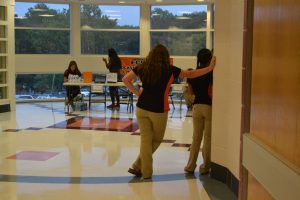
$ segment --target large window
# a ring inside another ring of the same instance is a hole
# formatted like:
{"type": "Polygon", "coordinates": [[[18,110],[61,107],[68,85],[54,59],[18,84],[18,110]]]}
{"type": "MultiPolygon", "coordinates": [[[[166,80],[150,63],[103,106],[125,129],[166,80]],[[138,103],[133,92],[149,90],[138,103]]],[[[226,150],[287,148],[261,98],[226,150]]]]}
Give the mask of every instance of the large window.
{"type": "Polygon", "coordinates": [[[151,47],[159,43],[165,45],[169,50],[171,55],[178,56],[195,56],[199,49],[206,47],[211,49],[211,44],[207,45],[207,38],[211,39],[211,26],[208,21],[208,5],[171,5],[165,6],[152,6],[151,9],[150,24],[151,30],[150,34],[151,42],[151,47]]]}
{"type": "Polygon", "coordinates": [[[15,50],[16,54],[69,54],[70,50],[70,12],[68,4],[29,3],[27,2],[16,2],[15,9],[15,50]]]}
{"type": "Polygon", "coordinates": [[[140,16],[140,6],[111,6],[85,5],[81,5],[81,54],[107,54],[107,49],[112,48],[116,49],[119,54],[135,55],[139,55],[140,38],[139,40],[140,16]]]}
{"type": "Polygon", "coordinates": [[[201,47],[202,48],[206,47],[206,33],[204,32],[152,32],[151,35],[151,45],[152,47],[157,44],[164,44],[169,50],[171,55],[184,56],[195,56],[201,47]]]}
{"type": "Polygon", "coordinates": [[[27,99],[25,100],[35,99],[40,100],[44,99],[63,98],[65,97],[65,89],[63,86],[63,74],[17,74],[16,77],[16,99],[18,100],[22,100],[27,99]]]}

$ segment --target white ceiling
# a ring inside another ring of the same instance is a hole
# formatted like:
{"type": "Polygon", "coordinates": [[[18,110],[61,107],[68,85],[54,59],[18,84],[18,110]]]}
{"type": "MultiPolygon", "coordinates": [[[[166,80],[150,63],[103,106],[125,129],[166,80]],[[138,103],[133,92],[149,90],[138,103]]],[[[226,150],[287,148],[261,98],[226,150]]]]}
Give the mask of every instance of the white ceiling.
{"type": "MultiPolygon", "coordinates": [[[[160,0],[162,2],[158,2],[159,0],[16,0],[14,1],[29,2],[43,2],[52,3],[50,2],[57,3],[66,3],[73,2],[86,3],[105,4],[117,4],[122,5],[135,4],[151,4],[149,5],[156,4],[194,4],[203,3],[196,0],[160,0]],[[126,2],[122,4],[121,4],[120,1],[126,2]]],[[[214,0],[204,0],[204,2],[214,2],[214,0]]]]}

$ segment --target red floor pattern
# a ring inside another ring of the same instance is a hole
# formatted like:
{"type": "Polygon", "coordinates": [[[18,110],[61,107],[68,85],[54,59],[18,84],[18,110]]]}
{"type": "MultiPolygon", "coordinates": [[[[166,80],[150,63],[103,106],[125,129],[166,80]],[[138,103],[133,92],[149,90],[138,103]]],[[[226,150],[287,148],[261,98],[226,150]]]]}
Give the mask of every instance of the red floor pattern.
{"type": "Polygon", "coordinates": [[[133,132],[137,130],[138,126],[136,121],[131,119],[111,118],[100,118],[92,117],[79,116],[71,118],[65,121],[63,121],[48,127],[49,128],[75,129],[94,130],[103,130],[112,131],[129,132],[133,132]]]}
{"type": "Polygon", "coordinates": [[[7,159],[25,160],[38,161],[45,161],[59,154],[58,152],[53,152],[35,151],[22,151],[14,155],[7,157],[7,159]]]}

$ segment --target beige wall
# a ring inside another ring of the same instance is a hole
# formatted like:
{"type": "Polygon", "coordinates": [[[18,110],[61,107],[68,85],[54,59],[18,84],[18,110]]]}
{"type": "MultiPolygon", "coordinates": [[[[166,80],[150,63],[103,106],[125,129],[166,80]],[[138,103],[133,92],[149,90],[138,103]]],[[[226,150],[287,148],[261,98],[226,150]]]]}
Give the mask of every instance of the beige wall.
{"type": "Polygon", "coordinates": [[[238,0],[232,0],[228,1],[220,0],[215,0],[215,54],[217,57],[217,66],[214,72],[214,86],[213,90],[214,96],[213,101],[212,154],[212,161],[223,166],[228,168],[235,176],[237,178],[239,178],[240,149],[240,134],[241,112],[241,99],[242,77],[243,28],[244,10],[244,1],[238,0]]]}
{"type": "Polygon", "coordinates": [[[11,110],[15,110],[15,56],[15,51],[14,22],[14,5],[15,1],[13,0],[12,0],[5,1],[0,3],[2,4],[6,4],[7,6],[7,19],[8,27],[7,31],[8,37],[8,53],[8,90],[9,100],[8,104],[10,104],[11,110]]]}
{"type": "MultiPolygon", "coordinates": [[[[86,71],[99,72],[108,72],[102,60],[103,56],[97,55],[99,56],[88,56],[80,55],[76,57],[68,55],[15,55],[16,69],[16,73],[49,73],[49,71],[54,72],[63,73],[69,64],[70,60],[75,59],[79,67],[82,72],[86,71]]],[[[196,64],[196,57],[174,57],[174,65],[184,69],[191,68],[189,67],[195,68],[196,64]]]]}

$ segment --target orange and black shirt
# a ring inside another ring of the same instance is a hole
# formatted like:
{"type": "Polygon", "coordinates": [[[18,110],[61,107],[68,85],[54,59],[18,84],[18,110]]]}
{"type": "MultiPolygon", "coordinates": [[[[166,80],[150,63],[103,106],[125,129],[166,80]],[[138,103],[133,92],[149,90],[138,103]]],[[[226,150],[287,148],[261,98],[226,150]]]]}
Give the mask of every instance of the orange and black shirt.
{"type": "Polygon", "coordinates": [[[199,77],[191,79],[188,79],[187,82],[192,86],[193,92],[195,96],[194,104],[203,104],[212,105],[212,100],[210,96],[209,95],[208,89],[210,84],[212,84],[213,77],[213,73],[211,72],[199,77]]]}
{"type": "MultiPolygon", "coordinates": [[[[136,105],[140,108],[149,111],[159,113],[169,112],[169,106],[168,97],[171,85],[172,84],[174,79],[178,77],[181,71],[181,69],[177,67],[171,65],[168,69],[162,72],[163,73],[162,77],[160,81],[154,85],[150,85],[146,83],[143,82],[143,91],[139,98],[137,103],[136,105]]],[[[139,76],[137,68],[134,68],[133,71],[137,76],[139,76]]]]}

